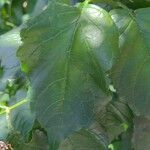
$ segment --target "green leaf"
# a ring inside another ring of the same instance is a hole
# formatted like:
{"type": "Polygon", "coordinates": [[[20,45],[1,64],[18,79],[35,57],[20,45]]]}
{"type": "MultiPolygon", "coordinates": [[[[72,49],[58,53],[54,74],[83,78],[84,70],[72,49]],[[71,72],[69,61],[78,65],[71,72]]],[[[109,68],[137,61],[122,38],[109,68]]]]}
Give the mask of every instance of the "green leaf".
{"type": "Polygon", "coordinates": [[[18,150],[49,150],[48,140],[47,137],[42,131],[37,130],[33,133],[31,141],[29,143],[25,143],[24,139],[23,138],[20,134],[16,132],[12,132],[8,137],[7,140],[11,145],[13,149],[18,150]]]}
{"type": "Polygon", "coordinates": [[[145,7],[150,7],[150,0],[141,0],[143,1],[139,0],[120,0],[120,1],[129,7],[135,9],[145,7]]]}
{"type": "Polygon", "coordinates": [[[33,150],[33,148],[37,150],[49,150],[48,138],[47,137],[42,131],[37,130],[33,133],[32,138],[32,139],[28,145],[28,149],[26,149],[26,146],[24,146],[23,150],[33,150]]]}
{"type": "Polygon", "coordinates": [[[123,100],[127,102],[132,109],[136,115],[142,115],[148,118],[150,118],[150,108],[149,110],[150,100],[149,102],[150,96],[149,92],[150,88],[150,50],[149,52],[150,46],[150,42],[149,44],[150,36],[150,20],[149,16],[150,12],[150,8],[145,8],[143,9],[139,9],[135,11],[133,15],[125,10],[120,9],[116,10],[113,10],[111,13],[112,17],[118,28],[120,33],[120,49],[122,52],[118,61],[113,69],[112,74],[113,79],[115,87],[119,93],[119,94],[123,100]]]}
{"type": "Polygon", "coordinates": [[[143,1],[139,0],[92,0],[92,2],[102,4],[108,4],[114,7],[115,8],[117,8],[119,6],[120,8],[120,4],[123,4],[122,7],[123,5],[129,7],[127,8],[136,9],[141,8],[150,7],[150,0],[141,0],[143,1]]]}
{"type": "Polygon", "coordinates": [[[140,116],[141,117],[136,117],[135,120],[134,125],[135,123],[133,138],[133,143],[134,149],[139,150],[143,149],[144,148],[146,150],[148,150],[150,147],[150,120],[140,116]]]}
{"type": "Polygon", "coordinates": [[[109,96],[108,83],[106,79],[106,71],[110,70],[118,54],[118,33],[112,19],[106,11],[94,5],[90,5],[84,6],[79,4],[79,7],[73,7],[57,3],[53,3],[40,15],[32,20],[29,21],[26,28],[22,31],[21,35],[23,43],[18,52],[18,56],[22,63],[22,69],[29,73],[31,84],[33,91],[32,100],[33,98],[32,105],[40,124],[47,130],[49,137],[49,142],[53,145],[65,138],[71,133],[83,127],[88,127],[92,122],[97,109],[103,108],[106,103],[110,100],[109,96]]]}
{"type": "Polygon", "coordinates": [[[72,135],[62,142],[59,148],[59,150],[84,150],[82,149],[87,150],[107,150],[108,148],[104,145],[101,142],[95,135],[90,132],[86,130],[82,130],[84,129],[81,130],[77,132],[76,132],[72,135]]]}
{"type": "Polygon", "coordinates": [[[110,149],[113,150],[133,150],[132,147],[132,141],[133,129],[132,128],[134,127],[129,128],[126,132],[125,132],[120,135],[118,139],[119,140],[114,140],[109,146],[110,149]]]}
{"type": "Polygon", "coordinates": [[[110,101],[112,102],[108,103],[106,107],[97,114],[97,124],[98,122],[100,126],[103,127],[103,128],[106,133],[109,140],[109,142],[111,142],[116,139],[117,139],[119,135],[127,130],[132,124],[132,119],[133,117],[131,111],[126,104],[125,104],[120,101],[110,101]]]}
{"type": "MultiPolygon", "coordinates": [[[[34,10],[32,7],[31,11],[32,9],[31,13],[32,11],[31,15],[31,16],[35,16],[39,15],[48,4],[48,0],[39,0],[35,3],[37,4],[32,5],[34,6],[34,10]]],[[[29,4],[29,6],[30,6],[30,5],[29,4]]]]}

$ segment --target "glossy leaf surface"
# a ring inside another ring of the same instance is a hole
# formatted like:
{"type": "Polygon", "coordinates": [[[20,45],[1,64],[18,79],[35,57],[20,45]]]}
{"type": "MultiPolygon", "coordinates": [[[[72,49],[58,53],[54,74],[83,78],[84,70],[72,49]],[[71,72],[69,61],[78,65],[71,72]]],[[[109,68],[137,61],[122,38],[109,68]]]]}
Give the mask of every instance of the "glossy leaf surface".
{"type": "Polygon", "coordinates": [[[150,17],[149,19],[150,8],[146,8],[142,9],[139,9],[135,11],[133,15],[131,15],[128,11],[124,10],[115,10],[111,12],[112,17],[116,24],[119,30],[120,34],[120,48],[122,52],[119,59],[117,64],[116,65],[113,69],[112,74],[115,86],[121,97],[122,98],[126,101],[127,101],[130,106],[136,115],[143,115],[148,118],[150,118],[150,111],[149,107],[150,101],[149,102],[150,96],[149,92],[150,88],[150,50],[149,52],[150,46],[150,42],[149,44],[150,36],[150,17]]]}
{"type": "Polygon", "coordinates": [[[105,105],[109,100],[108,82],[106,79],[106,71],[109,71],[115,61],[118,54],[118,33],[114,24],[109,14],[104,10],[94,5],[85,5],[82,3],[75,7],[73,7],[53,2],[49,6],[41,15],[28,22],[28,26],[22,31],[21,35],[23,43],[18,52],[18,57],[20,58],[22,65],[22,69],[29,74],[32,88],[33,89],[32,104],[34,110],[39,121],[46,129],[48,133],[50,142],[53,146],[66,137],[71,133],[83,127],[87,127],[93,122],[95,112],[105,105]]]}

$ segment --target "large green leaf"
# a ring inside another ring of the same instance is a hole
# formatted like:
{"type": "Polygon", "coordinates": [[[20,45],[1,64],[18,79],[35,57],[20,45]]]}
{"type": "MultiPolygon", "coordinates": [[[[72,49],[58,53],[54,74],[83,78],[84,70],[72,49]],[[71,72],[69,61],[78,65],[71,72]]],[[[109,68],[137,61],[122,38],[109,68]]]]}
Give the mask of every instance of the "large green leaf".
{"type": "Polygon", "coordinates": [[[102,143],[101,142],[95,135],[88,131],[84,130],[79,130],[81,131],[76,132],[72,135],[62,142],[59,148],[59,150],[108,150],[107,145],[105,145],[102,143]]]}
{"type": "Polygon", "coordinates": [[[135,150],[140,150],[144,148],[144,150],[149,150],[150,146],[150,120],[140,116],[141,117],[136,117],[135,120],[134,125],[135,123],[133,138],[133,145],[135,150]]]}
{"type": "Polygon", "coordinates": [[[150,46],[150,42],[149,44],[150,36],[150,18],[149,16],[150,12],[150,8],[145,8],[143,9],[139,9],[135,11],[133,15],[127,11],[122,9],[118,10],[113,10],[111,13],[112,17],[116,24],[119,30],[120,34],[120,48],[122,52],[119,59],[117,64],[116,65],[113,69],[113,79],[115,86],[117,89],[119,93],[122,98],[123,99],[128,102],[128,103],[136,115],[143,115],[149,118],[150,118],[150,108],[149,110],[150,100],[149,102],[150,96],[149,92],[150,88],[150,50],[149,52],[150,46]]]}
{"type": "Polygon", "coordinates": [[[52,145],[57,143],[74,131],[83,127],[88,127],[94,119],[94,113],[109,101],[109,97],[108,84],[106,80],[106,71],[110,70],[118,54],[118,33],[112,19],[106,11],[94,5],[89,5],[83,6],[83,4],[78,5],[78,7],[73,7],[53,2],[41,15],[28,22],[27,27],[22,31],[21,35],[23,43],[18,52],[18,56],[22,63],[22,69],[29,73],[33,94],[32,98],[33,100],[32,105],[38,119],[42,126],[46,128],[49,136],[49,140],[52,145]]]}

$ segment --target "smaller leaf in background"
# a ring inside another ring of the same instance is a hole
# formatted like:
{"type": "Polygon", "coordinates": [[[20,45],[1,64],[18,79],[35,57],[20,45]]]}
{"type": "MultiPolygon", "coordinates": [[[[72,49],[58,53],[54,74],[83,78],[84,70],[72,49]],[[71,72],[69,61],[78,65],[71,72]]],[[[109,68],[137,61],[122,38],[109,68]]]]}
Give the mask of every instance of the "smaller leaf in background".
{"type": "MultiPolygon", "coordinates": [[[[6,118],[6,115],[0,115],[0,140],[2,141],[6,141],[8,135],[11,130],[10,130],[8,126],[8,122],[6,118]]],[[[0,110],[0,112],[1,112],[1,111],[0,110]]]]}
{"type": "Polygon", "coordinates": [[[0,82],[0,102],[5,103],[9,101],[11,96],[14,95],[15,95],[16,91],[24,84],[25,80],[24,76],[21,72],[20,70],[20,66],[16,56],[16,51],[21,43],[20,36],[20,28],[22,27],[19,27],[5,34],[0,36],[0,65],[1,69],[0,82]]]}
{"type": "Polygon", "coordinates": [[[48,0],[20,0],[22,1],[18,0],[13,0],[12,5],[12,14],[14,14],[14,21],[16,25],[20,25],[20,24],[25,22],[29,19],[40,14],[43,10],[48,4],[48,0]]]}
{"type": "Polygon", "coordinates": [[[27,90],[23,89],[19,89],[21,90],[18,90],[14,98],[9,103],[9,105],[16,105],[18,103],[22,103],[21,105],[11,110],[10,114],[11,122],[12,125],[14,130],[20,132],[20,133],[24,138],[24,140],[25,138],[27,142],[28,141],[30,134],[31,130],[32,130],[35,118],[34,112],[33,114],[31,111],[30,106],[30,102],[27,98],[27,90]]]}
{"type": "Polygon", "coordinates": [[[133,131],[132,127],[130,128],[125,132],[120,135],[117,140],[111,141],[113,142],[109,145],[109,149],[112,150],[133,150],[132,147],[132,139],[133,131]]]}
{"type": "Polygon", "coordinates": [[[133,146],[135,150],[140,150],[144,149],[145,150],[149,150],[150,146],[150,120],[145,118],[141,116],[140,117],[136,117],[134,123],[134,127],[133,142],[133,146]]]}
{"type": "Polygon", "coordinates": [[[112,77],[114,84],[114,85],[118,92],[120,97],[126,102],[127,102],[130,107],[134,113],[134,114],[138,116],[141,115],[150,118],[150,111],[149,107],[150,103],[150,77],[150,41],[150,18],[149,16],[150,12],[150,8],[141,8],[143,9],[138,9],[133,12],[132,13],[128,11],[123,9],[119,9],[111,11],[110,13],[120,32],[119,40],[120,46],[121,54],[115,66],[112,70],[112,77]]]}
{"type": "Polygon", "coordinates": [[[2,34],[12,29],[15,25],[14,26],[13,21],[12,23],[10,19],[11,17],[11,3],[12,5],[11,0],[1,0],[0,3],[0,34],[2,34]]]}
{"type": "Polygon", "coordinates": [[[18,27],[20,28],[17,28],[5,34],[0,36],[0,57],[1,67],[3,67],[3,75],[1,81],[2,82],[6,82],[8,78],[9,79],[13,79],[13,77],[20,68],[20,66],[18,60],[16,56],[16,52],[17,50],[21,44],[20,33],[20,29],[22,28],[18,27]]]}
{"type": "Polygon", "coordinates": [[[150,0],[120,0],[120,2],[124,3],[126,5],[130,8],[135,9],[141,8],[144,7],[142,8],[149,7],[150,7],[150,0]]]}
{"type": "Polygon", "coordinates": [[[36,130],[36,131],[32,133],[32,138],[30,142],[26,143],[23,138],[19,133],[15,132],[11,132],[8,137],[7,140],[10,144],[11,142],[11,144],[14,149],[15,150],[49,150],[48,139],[46,135],[41,131],[40,130],[36,130]]]}
{"type": "Polygon", "coordinates": [[[22,146],[23,147],[25,142],[24,141],[24,140],[20,134],[19,133],[19,132],[13,130],[8,134],[7,139],[7,143],[8,141],[11,145],[13,149],[18,150],[22,150],[22,146]]]}
{"type": "MultiPolygon", "coordinates": [[[[21,27],[19,27],[5,34],[0,36],[0,59],[2,71],[0,81],[0,102],[9,105],[10,107],[22,102],[20,100],[24,99],[26,96],[26,89],[19,89],[26,86],[26,80],[20,70],[20,66],[18,61],[16,57],[16,51],[20,45],[21,44],[20,35],[20,31],[21,27]]],[[[28,103],[22,105],[22,106],[15,108],[10,111],[10,118],[11,124],[13,128],[16,132],[20,132],[24,137],[24,138],[28,139],[29,133],[32,129],[32,128],[34,121],[34,113],[33,115],[30,111],[29,101],[28,103]]],[[[5,133],[9,133],[11,131],[7,130],[9,131],[5,133]]],[[[6,126],[8,125],[6,121],[6,126]]],[[[2,125],[1,128],[3,127],[4,128],[2,125]]]]}
{"type": "Polygon", "coordinates": [[[97,114],[96,119],[100,126],[102,126],[106,133],[108,137],[109,141],[110,142],[111,142],[115,139],[117,139],[120,134],[127,131],[127,130],[132,124],[132,119],[133,117],[131,111],[127,105],[119,101],[110,101],[112,102],[108,103],[106,107],[101,111],[97,114]]]}
{"type": "Polygon", "coordinates": [[[97,137],[92,133],[87,130],[82,129],[80,130],[67,138],[67,139],[62,142],[59,147],[58,150],[84,150],[82,149],[89,150],[107,150],[107,146],[103,145],[99,139],[97,139],[97,137]]]}
{"type": "Polygon", "coordinates": [[[48,5],[48,0],[14,0],[0,0],[0,34],[4,34],[6,32],[12,29],[17,26],[19,26],[23,23],[25,22],[30,18],[35,16],[39,14],[44,10],[42,9],[48,5]]]}
{"type": "MultiPolygon", "coordinates": [[[[37,130],[33,133],[32,138],[29,144],[28,143],[28,147],[31,147],[28,149],[27,150],[34,150],[32,149],[39,150],[49,150],[48,138],[46,134],[39,130],[37,130]]],[[[23,150],[26,150],[26,149],[24,146],[23,150]]]]}
{"type": "Polygon", "coordinates": [[[94,135],[103,146],[107,149],[109,144],[109,140],[107,134],[107,133],[102,125],[97,122],[94,122],[89,128],[88,130],[93,134],[94,134],[94,135]]]}

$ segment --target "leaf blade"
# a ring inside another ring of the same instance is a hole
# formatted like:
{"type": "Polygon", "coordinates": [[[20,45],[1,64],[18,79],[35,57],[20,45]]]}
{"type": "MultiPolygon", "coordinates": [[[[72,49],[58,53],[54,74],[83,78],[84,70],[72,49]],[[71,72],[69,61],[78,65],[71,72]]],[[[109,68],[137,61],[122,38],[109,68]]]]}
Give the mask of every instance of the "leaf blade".
{"type": "Polygon", "coordinates": [[[28,23],[28,28],[24,29],[21,34],[24,45],[18,50],[18,55],[23,65],[28,69],[26,69],[30,77],[31,85],[33,89],[33,97],[32,105],[34,105],[34,110],[36,111],[36,115],[40,123],[45,127],[48,132],[49,138],[49,142],[53,145],[57,144],[71,133],[83,127],[88,127],[92,121],[96,110],[99,106],[102,107],[110,100],[110,95],[108,89],[108,84],[106,78],[106,71],[110,70],[118,54],[118,33],[108,13],[102,9],[93,5],[89,5],[83,8],[79,5],[79,7],[73,7],[57,3],[53,3],[41,15],[28,23]],[[110,41],[114,40],[113,45],[110,45],[110,41]],[[108,32],[110,36],[104,37],[108,32]],[[45,103],[40,103],[42,99],[45,103]],[[103,18],[103,22],[99,21],[103,18]],[[91,10],[94,14],[95,13],[93,17],[91,10]],[[104,32],[101,30],[104,29],[104,32]]]}
{"type": "Polygon", "coordinates": [[[148,42],[150,38],[149,32],[150,30],[148,27],[149,23],[149,18],[147,14],[150,10],[149,8],[145,8],[143,9],[139,9],[134,12],[135,16],[134,18],[130,16],[130,14],[124,10],[117,10],[112,12],[112,17],[116,23],[116,24],[119,28],[120,32],[120,48],[122,52],[118,61],[118,62],[112,71],[112,77],[115,85],[120,95],[130,106],[136,115],[142,115],[149,118],[150,113],[149,110],[148,106],[149,102],[149,87],[150,83],[149,76],[150,71],[149,70],[150,59],[149,54],[149,48],[150,46],[148,42]],[[119,23],[119,18],[124,18],[119,23]],[[124,25],[124,21],[127,25],[128,26],[124,27],[123,28],[124,25]]]}

